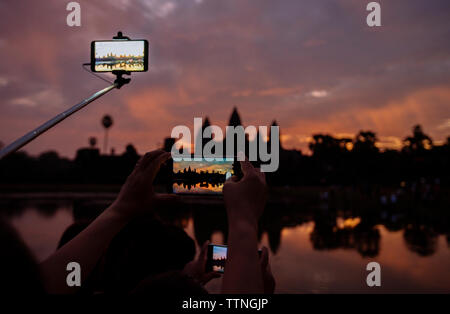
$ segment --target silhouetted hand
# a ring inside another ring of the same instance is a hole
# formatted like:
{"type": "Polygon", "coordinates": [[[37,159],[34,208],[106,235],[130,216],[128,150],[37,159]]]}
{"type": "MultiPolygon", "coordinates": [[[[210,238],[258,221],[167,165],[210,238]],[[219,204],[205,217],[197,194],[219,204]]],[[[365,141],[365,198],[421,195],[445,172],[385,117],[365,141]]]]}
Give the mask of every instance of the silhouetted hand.
{"type": "Polygon", "coordinates": [[[117,213],[126,217],[133,217],[141,212],[147,211],[152,208],[155,202],[156,198],[153,188],[153,182],[162,164],[172,157],[170,153],[159,150],[155,151],[149,152],[139,159],[132,173],[128,177],[121,189],[117,198],[114,202],[111,208],[113,210],[117,213]]]}
{"type": "Polygon", "coordinates": [[[186,264],[182,272],[184,274],[195,279],[198,282],[203,285],[215,278],[219,278],[221,276],[219,273],[211,271],[212,272],[206,272],[207,253],[209,242],[210,241],[206,241],[203,245],[200,253],[198,258],[186,264]]]}
{"type": "Polygon", "coordinates": [[[260,267],[260,263],[257,252],[257,240],[258,221],[263,212],[266,200],[267,189],[264,173],[261,173],[259,169],[255,169],[249,161],[245,160],[240,162],[243,175],[241,180],[234,176],[225,182],[223,189],[224,199],[227,212],[229,229],[228,240],[228,248],[226,266],[226,270],[222,284],[222,293],[241,293],[258,294],[264,292],[263,276],[260,267]]]}
{"type": "Polygon", "coordinates": [[[275,280],[271,271],[271,269],[269,261],[269,253],[267,247],[263,247],[260,259],[262,273],[264,288],[264,293],[267,294],[273,294],[275,289],[275,280]]]}
{"type": "Polygon", "coordinates": [[[224,185],[223,190],[225,205],[227,210],[229,222],[230,224],[238,222],[248,222],[252,224],[257,224],[265,206],[267,190],[265,175],[260,169],[256,168],[247,160],[240,162],[243,175],[241,180],[234,176],[227,180],[224,185]]]}

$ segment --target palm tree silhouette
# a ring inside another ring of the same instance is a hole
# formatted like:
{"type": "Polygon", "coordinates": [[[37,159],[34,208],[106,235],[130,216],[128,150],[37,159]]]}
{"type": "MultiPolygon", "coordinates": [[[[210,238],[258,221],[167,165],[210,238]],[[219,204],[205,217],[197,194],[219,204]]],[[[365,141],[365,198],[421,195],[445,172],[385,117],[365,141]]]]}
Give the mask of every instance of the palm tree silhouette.
{"type": "Polygon", "coordinates": [[[89,140],[89,144],[92,149],[94,149],[97,143],[97,138],[95,137],[90,137],[89,140]]]}
{"type": "Polygon", "coordinates": [[[363,153],[377,153],[378,151],[378,147],[377,149],[376,142],[378,141],[377,137],[375,133],[371,131],[360,131],[356,136],[354,142],[353,151],[363,153]]]}
{"type": "Polygon", "coordinates": [[[413,128],[413,136],[406,137],[404,140],[404,149],[409,152],[418,152],[423,151],[426,149],[431,149],[433,145],[433,142],[431,138],[423,132],[422,127],[419,125],[415,125],[413,128]]]}
{"type": "Polygon", "coordinates": [[[106,115],[102,118],[101,122],[104,128],[105,128],[104,147],[104,154],[108,153],[107,152],[108,136],[108,130],[113,124],[113,120],[111,116],[110,115],[106,115]]]}

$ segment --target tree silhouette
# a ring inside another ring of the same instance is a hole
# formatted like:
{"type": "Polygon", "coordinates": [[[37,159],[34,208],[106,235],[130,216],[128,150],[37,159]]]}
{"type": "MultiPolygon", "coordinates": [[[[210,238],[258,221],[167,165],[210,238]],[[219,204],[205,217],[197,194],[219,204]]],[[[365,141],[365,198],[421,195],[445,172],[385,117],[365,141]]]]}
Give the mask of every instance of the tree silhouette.
{"type": "Polygon", "coordinates": [[[108,138],[108,130],[113,124],[113,120],[111,116],[110,115],[106,115],[102,118],[101,122],[103,126],[105,129],[104,148],[104,154],[108,153],[107,152],[108,138]]]}
{"type": "Polygon", "coordinates": [[[97,138],[95,137],[90,137],[89,140],[89,144],[92,149],[94,149],[97,143],[97,138]]]}
{"type": "Polygon", "coordinates": [[[377,138],[375,133],[371,131],[361,131],[356,135],[353,146],[353,150],[354,152],[363,153],[374,153],[378,152],[378,148],[376,146],[377,138]]]}
{"type": "Polygon", "coordinates": [[[334,156],[337,154],[348,151],[347,144],[351,142],[351,140],[346,138],[338,139],[330,135],[326,134],[313,134],[313,140],[309,143],[309,147],[313,153],[314,156],[334,156]]]}
{"type": "Polygon", "coordinates": [[[433,145],[433,142],[431,138],[423,132],[421,125],[417,125],[413,127],[413,136],[406,137],[404,140],[404,151],[409,152],[420,152],[425,150],[426,149],[431,149],[433,145]]]}
{"type": "Polygon", "coordinates": [[[125,152],[126,154],[134,157],[138,157],[138,154],[136,149],[132,144],[128,144],[126,147],[126,152],[125,152]]]}

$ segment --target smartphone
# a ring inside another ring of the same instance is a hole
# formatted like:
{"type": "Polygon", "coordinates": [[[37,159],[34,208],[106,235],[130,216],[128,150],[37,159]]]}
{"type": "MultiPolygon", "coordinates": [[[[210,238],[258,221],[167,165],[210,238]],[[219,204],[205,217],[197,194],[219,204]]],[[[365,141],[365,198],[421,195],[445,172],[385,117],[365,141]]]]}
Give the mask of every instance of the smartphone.
{"type": "Polygon", "coordinates": [[[91,42],[91,71],[96,72],[128,71],[135,72],[144,72],[148,70],[148,40],[126,40],[118,39],[116,40],[109,40],[95,41],[91,42]]]}
{"type": "MultiPolygon", "coordinates": [[[[225,265],[227,257],[227,246],[223,245],[219,245],[211,244],[208,246],[207,257],[206,268],[206,272],[214,271],[223,274],[225,270],[225,265]]],[[[261,256],[262,251],[260,248],[258,251],[258,255],[261,256]]]]}
{"type": "Polygon", "coordinates": [[[207,161],[203,159],[200,161],[173,161],[172,186],[172,192],[176,194],[192,194],[215,195],[221,195],[224,183],[230,177],[234,175],[241,177],[240,165],[236,158],[227,158],[220,161],[207,161]]]}
{"type": "Polygon", "coordinates": [[[224,273],[226,260],[227,258],[227,246],[210,244],[208,247],[206,269],[207,272],[213,271],[221,273],[224,273]]]}

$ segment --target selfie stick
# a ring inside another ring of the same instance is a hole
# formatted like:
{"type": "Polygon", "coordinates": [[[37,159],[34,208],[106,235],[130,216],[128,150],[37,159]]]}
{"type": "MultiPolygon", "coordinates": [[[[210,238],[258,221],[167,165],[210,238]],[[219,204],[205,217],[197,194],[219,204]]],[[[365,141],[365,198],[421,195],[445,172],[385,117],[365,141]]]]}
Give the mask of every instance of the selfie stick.
{"type": "MultiPolygon", "coordinates": [[[[121,71],[116,70],[111,72],[117,77],[113,84],[95,93],[89,97],[65,111],[59,114],[33,130],[23,136],[4,148],[0,150],[0,159],[16,151],[46,131],[65,119],[86,106],[93,101],[104,95],[115,88],[120,89],[124,85],[129,83],[131,79],[121,77],[124,75],[130,75],[131,73],[127,71],[121,71]]],[[[122,36],[120,31],[114,39],[122,36]]]]}

